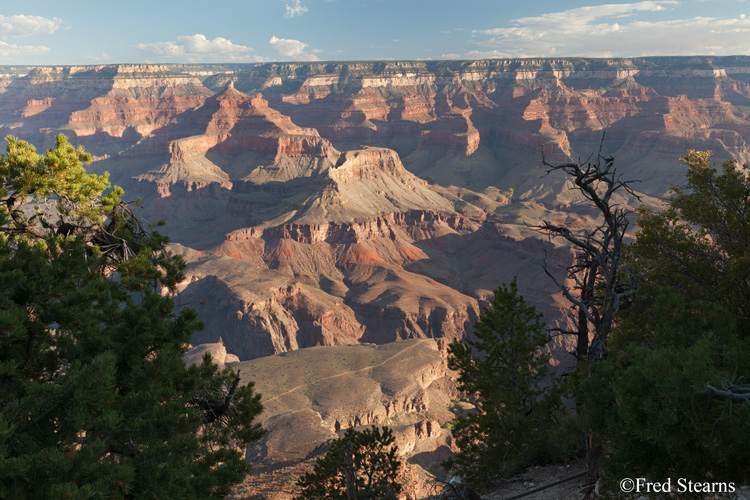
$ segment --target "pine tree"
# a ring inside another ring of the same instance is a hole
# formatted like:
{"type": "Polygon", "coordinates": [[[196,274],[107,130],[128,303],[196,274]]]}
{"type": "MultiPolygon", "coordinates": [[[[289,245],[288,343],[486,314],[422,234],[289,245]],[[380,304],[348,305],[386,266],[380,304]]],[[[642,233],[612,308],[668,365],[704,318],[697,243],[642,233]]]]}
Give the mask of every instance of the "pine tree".
{"type": "Polygon", "coordinates": [[[324,456],[316,461],[312,472],[307,473],[296,483],[301,489],[301,494],[295,500],[334,499],[347,500],[358,499],[381,500],[395,500],[403,488],[399,481],[402,465],[397,455],[398,450],[394,444],[395,440],[391,430],[386,427],[374,427],[358,431],[350,427],[342,437],[332,441],[328,450],[324,456]]]}
{"type": "Polygon", "coordinates": [[[520,296],[515,278],[509,286],[503,285],[495,290],[491,307],[486,309],[474,329],[475,340],[456,341],[449,345],[449,367],[459,372],[459,389],[468,392],[477,409],[464,417],[457,417],[453,422],[452,433],[460,451],[446,464],[454,469],[471,484],[480,489],[485,489],[498,479],[512,475],[539,458],[546,436],[553,427],[555,418],[561,410],[560,394],[554,384],[545,384],[545,378],[549,375],[548,366],[549,356],[541,351],[547,340],[543,329],[542,316],[520,296]]]}
{"type": "Polygon", "coordinates": [[[59,499],[81,498],[160,499],[223,498],[249,468],[238,448],[259,437],[261,430],[252,422],[262,409],[250,383],[232,393],[230,417],[215,425],[195,402],[196,395],[210,388],[232,385],[235,375],[208,363],[187,369],[181,358],[193,332],[201,326],[190,308],[176,314],[173,300],[161,291],[171,289],[182,276],[184,262],[165,251],[166,238],[152,231],[136,217],[132,206],[121,201],[119,187],[103,195],[109,185],[106,176],[87,175],[82,165],[90,158],[84,151],[75,149],[61,135],[56,148],[39,157],[29,144],[9,137],[6,157],[0,157],[0,440],[0,498],[59,499]]]}
{"type": "MultiPolygon", "coordinates": [[[[587,415],[598,437],[607,444],[608,454],[602,461],[603,469],[615,490],[621,477],[647,477],[655,481],[683,477],[698,481],[740,482],[750,480],[750,401],[726,398],[713,393],[708,387],[719,388],[728,381],[740,383],[750,375],[750,361],[747,356],[749,344],[741,338],[737,322],[730,312],[718,305],[699,301],[688,303],[675,290],[665,289],[655,300],[652,311],[657,317],[648,346],[635,342],[612,351],[613,358],[598,365],[594,376],[583,381],[584,402],[587,415]]],[[[750,389],[743,392],[750,400],[750,389]]]]}
{"type": "MultiPolygon", "coordinates": [[[[638,222],[640,228],[636,241],[629,249],[628,257],[632,266],[639,266],[647,272],[646,289],[640,295],[638,310],[647,313],[661,287],[669,286],[689,300],[701,300],[720,304],[737,317],[747,321],[750,317],[750,170],[731,161],[724,162],[720,173],[710,159],[711,153],[690,150],[681,161],[688,166],[685,185],[674,187],[674,195],[669,199],[665,210],[657,213],[642,208],[638,222]]],[[[744,336],[750,336],[750,330],[746,330],[744,336]]],[[[654,315],[642,314],[647,318],[654,315]]]]}
{"type": "Polygon", "coordinates": [[[626,264],[646,277],[632,308],[626,309],[612,336],[610,355],[582,385],[583,404],[598,439],[611,451],[602,463],[609,478],[616,481],[624,477],[644,476],[660,482],[672,477],[687,477],[697,481],[745,481],[750,479],[747,466],[750,461],[750,331],[750,181],[747,168],[730,161],[724,163],[720,173],[710,161],[710,152],[689,151],[683,161],[688,167],[686,185],[676,187],[663,212],[655,213],[642,208],[635,242],[624,253],[626,264]]]}

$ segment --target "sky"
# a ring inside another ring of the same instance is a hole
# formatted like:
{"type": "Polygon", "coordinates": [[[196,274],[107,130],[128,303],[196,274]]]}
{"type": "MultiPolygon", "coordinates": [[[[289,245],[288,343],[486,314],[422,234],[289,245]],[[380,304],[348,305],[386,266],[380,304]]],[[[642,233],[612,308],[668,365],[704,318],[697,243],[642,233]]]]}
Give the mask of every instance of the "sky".
{"type": "Polygon", "coordinates": [[[0,65],[54,65],[136,63],[242,63],[280,61],[425,60],[537,57],[626,57],[672,55],[750,55],[750,0],[656,0],[607,3],[601,0],[291,0],[129,0],[115,3],[90,0],[27,0],[23,2],[3,1],[0,7],[0,65]]]}

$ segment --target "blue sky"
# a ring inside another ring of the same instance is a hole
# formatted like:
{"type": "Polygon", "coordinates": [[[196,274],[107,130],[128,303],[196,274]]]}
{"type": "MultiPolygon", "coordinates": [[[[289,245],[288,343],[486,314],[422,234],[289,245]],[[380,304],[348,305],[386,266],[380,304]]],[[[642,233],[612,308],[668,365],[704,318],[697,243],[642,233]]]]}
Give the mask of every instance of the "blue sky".
{"type": "Polygon", "coordinates": [[[0,9],[0,65],[80,64],[182,62],[186,63],[327,60],[427,59],[474,59],[496,57],[625,57],[655,55],[750,55],[750,0],[656,0],[627,2],[522,0],[242,0],[130,0],[115,3],[90,0],[28,0],[24,2],[4,2],[0,9]]]}

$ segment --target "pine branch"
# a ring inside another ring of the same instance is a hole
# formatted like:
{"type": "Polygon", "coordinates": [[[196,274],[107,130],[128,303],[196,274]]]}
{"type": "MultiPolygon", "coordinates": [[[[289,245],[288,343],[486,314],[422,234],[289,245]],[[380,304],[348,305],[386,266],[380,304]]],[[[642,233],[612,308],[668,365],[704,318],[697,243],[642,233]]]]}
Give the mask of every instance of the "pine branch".
{"type": "Polygon", "coordinates": [[[222,423],[222,419],[231,409],[234,394],[239,384],[240,378],[240,371],[238,370],[234,381],[231,387],[227,393],[223,395],[223,399],[209,399],[204,393],[200,396],[194,396],[189,402],[187,406],[196,407],[202,410],[206,413],[204,417],[204,423],[209,424],[217,422],[222,423]]]}
{"type": "Polygon", "coordinates": [[[735,384],[726,379],[722,379],[724,383],[723,388],[718,388],[706,382],[706,389],[696,393],[696,395],[712,395],[736,401],[750,402],[750,384],[738,385],[735,384]]]}

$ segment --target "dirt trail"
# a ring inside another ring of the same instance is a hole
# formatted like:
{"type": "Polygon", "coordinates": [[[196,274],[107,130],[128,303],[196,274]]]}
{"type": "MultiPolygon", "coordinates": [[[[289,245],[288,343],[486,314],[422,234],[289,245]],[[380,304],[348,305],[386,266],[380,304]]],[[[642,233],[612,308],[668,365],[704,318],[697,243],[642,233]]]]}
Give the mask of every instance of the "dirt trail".
{"type": "Polygon", "coordinates": [[[366,371],[381,366],[398,357],[409,350],[414,348],[421,343],[417,342],[412,345],[401,350],[395,354],[378,363],[354,370],[339,373],[318,379],[299,385],[271,398],[263,400],[263,403],[266,404],[302,388],[310,386],[323,381],[329,380],[346,375],[366,371]]]}
{"type": "MultiPolygon", "coordinates": [[[[521,475],[521,479],[509,483],[495,490],[483,497],[487,500],[501,500],[509,498],[585,471],[586,467],[585,459],[565,466],[559,465],[553,465],[530,468],[521,475]]],[[[582,486],[586,479],[584,476],[523,497],[523,500],[579,500],[584,498],[582,486]]]]}

